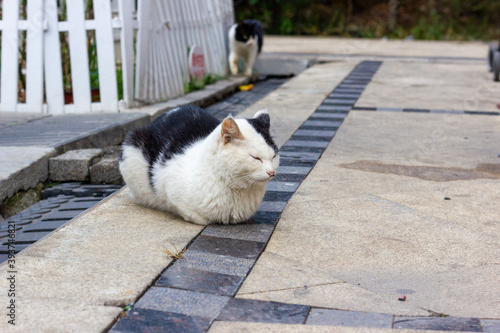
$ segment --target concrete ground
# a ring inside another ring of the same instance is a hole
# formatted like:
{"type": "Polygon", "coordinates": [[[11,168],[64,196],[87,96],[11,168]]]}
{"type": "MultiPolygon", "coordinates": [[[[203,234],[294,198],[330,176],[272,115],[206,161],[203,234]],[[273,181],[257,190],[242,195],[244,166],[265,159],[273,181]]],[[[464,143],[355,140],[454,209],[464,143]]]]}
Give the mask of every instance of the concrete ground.
{"type": "MultiPolygon", "coordinates": [[[[160,327],[188,331],[234,332],[238,331],[287,332],[386,332],[396,328],[406,332],[431,330],[500,332],[500,242],[500,145],[499,84],[493,82],[483,63],[487,48],[484,44],[267,37],[264,51],[302,57],[304,53],[335,55],[334,61],[311,67],[241,113],[245,117],[267,106],[272,118],[272,131],[281,150],[284,180],[273,182],[267,190],[283,199],[268,200],[259,211],[280,220],[276,222],[228,228],[203,227],[188,223],[174,216],[135,205],[129,201],[127,187],[25,251],[16,258],[18,321],[15,329],[4,320],[0,324],[1,330],[54,332],[89,331],[137,332],[160,327]],[[169,267],[173,259],[161,250],[178,251],[187,246],[186,257],[169,267]],[[364,58],[381,60],[380,66],[369,62],[364,73],[356,68],[364,58]],[[126,315],[121,307],[137,302],[126,315]],[[341,51],[354,44],[356,52],[341,51]],[[222,281],[207,288],[208,281],[222,281]],[[331,141],[324,139],[328,133],[335,137],[331,141]],[[220,285],[235,287],[220,291],[220,285]],[[316,149],[324,143],[325,151],[316,149]]],[[[0,267],[2,277],[10,270],[6,263],[0,267]]],[[[6,292],[0,295],[2,305],[9,302],[6,292]]],[[[2,290],[10,288],[7,279],[2,278],[2,290]]]]}

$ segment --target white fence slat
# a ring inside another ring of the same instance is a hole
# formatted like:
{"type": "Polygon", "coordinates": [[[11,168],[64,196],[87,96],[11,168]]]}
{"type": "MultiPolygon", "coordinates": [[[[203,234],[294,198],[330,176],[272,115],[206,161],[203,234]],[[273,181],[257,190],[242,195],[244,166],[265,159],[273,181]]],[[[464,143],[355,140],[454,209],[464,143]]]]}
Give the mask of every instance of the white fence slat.
{"type": "Polygon", "coordinates": [[[173,39],[172,46],[173,52],[173,57],[177,71],[176,75],[179,79],[177,90],[179,95],[184,95],[184,82],[187,82],[189,78],[187,71],[188,64],[187,63],[187,45],[182,22],[182,15],[180,9],[180,5],[175,3],[174,1],[167,1],[165,14],[169,21],[173,34],[173,39]]]}
{"type": "Polygon", "coordinates": [[[168,84],[165,84],[165,78],[166,74],[164,70],[159,52],[159,39],[161,27],[161,23],[158,17],[158,2],[154,1],[150,10],[151,15],[150,20],[152,24],[152,29],[150,37],[150,50],[152,57],[152,61],[149,67],[149,73],[153,74],[153,78],[154,80],[152,89],[153,95],[153,100],[160,100],[163,96],[163,94],[168,86],[168,84]]]}
{"type": "Polygon", "coordinates": [[[56,0],[44,0],[44,6],[45,19],[47,23],[47,29],[44,34],[44,64],[45,86],[45,90],[48,109],[48,113],[53,114],[60,114],[64,113],[64,96],[63,77],[60,46],[60,39],[58,27],[57,6],[56,0]]]}
{"type": "Polygon", "coordinates": [[[98,61],[100,100],[103,110],[108,111],[118,111],[118,103],[116,70],[113,33],[111,19],[111,6],[109,1],[93,1],[94,9],[94,14],[96,25],[96,42],[98,61]]]}
{"type": "Polygon", "coordinates": [[[26,103],[31,112],[43,112],[43,24],[44,18],[43,1],[27,1],[27,16],[28,24],[26,46],[26,103]]]}
{"type": "Polygon", "coordinates": [[[91,96],[89,70],[89,63],[87,45],[87,34],[85,29],[84,16],[84,2],[80,0],[68,1],[67,10],[67,15],[69,27],[69,45],[71,61],[71,69],[73,93],[73,97],[75,108],[75,112],[89,112],[91,109],[91,96]]]}
{"type": "Polygon", "coordinates": [[[179,73],[178,68],[179,65],[177,59],[174,41],[174,32],[171,20],[167,18],[167,13],[166,8],[163,4],[163,2],[158,2],[159,6],[158,11],[160,22],[162,22],[162,33],[160,36],[160,50],[162,57],[165,71],[166,71],[168,86],[168,91],[167,95],[169,98],[176,96],[183,95],[183,89],[182,74],[179,73]]]}
{"type": "Polygon", "coordinates": [[[119,11],[119,15],[121,22],[121,63],[122,69],[123,91],[123,98],[128,108],[131,108],[133,104],[133,92],[134,87],[133,83],[134,75],[134,48],[132,18],[133,4],[133,0],[118,0],[119,11]]]}
{"type": "Polygon", "coordinates": [[[147,69],[149,61],[148,53],[150,45],[149,41],[150,29],[150,0],[139,0],[138,16],[139,26],[137,40],[136,71],[135,97],[139,100],[148,100],[144,98],[147,94],[146,89],[148,89],[146,82],[149,78],[148,77],[147,69]]]}
{"type": "Polygon", "coordinates": [[[1,76],[0,97],[1,107],[0,111],[16,111],[18,92],[18,27],[19,5],[19,0],[2,1],[2,15],[3,19],[1,61],[1,76]]]}

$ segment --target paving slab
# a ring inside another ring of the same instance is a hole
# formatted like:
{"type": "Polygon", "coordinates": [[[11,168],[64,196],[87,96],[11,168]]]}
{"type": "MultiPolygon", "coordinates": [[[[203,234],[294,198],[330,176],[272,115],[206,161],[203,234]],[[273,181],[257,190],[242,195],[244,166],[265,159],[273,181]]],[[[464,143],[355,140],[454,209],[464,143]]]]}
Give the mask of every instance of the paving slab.
{"type": "MultiPolygon", "coordinates": [[[[4,315],[0,323],[0,331],[5,332],[38,332],[42,333],[93,332],[102,332],[107,330],[113,321],[123,310],[122,308],[113,306],[91,305],[78,301],[74,302],[46,299],[22,299],[16,298],[16,314],[15,325],[8,324],[8,317],[4,315]]],[[[7,304],[11,300],[7,298],[5,293],[0,298],[1,304],[7,304]]]]}
{"type": "Polygon", "coordinates": [[[92,184],[122,184],[124,183],[121,175],[119,171],[119,155],[113,156],[107,156],[103,157],[100,161],[93,165],[89,169],[90,175],[90,179],[92,184]]]}
{"type": "Polygon", "coordinates": [[[369,327],[392,328],[393,320],[393,315],[373,313],[350,311],[344,311],[314,308],[310,311],[306,324],[315,325],[343,326],[358,327],[369,327]]]}
{"type": "Polygon", "coordinates": [[[497,171],[500,118],[490,116],[350,112],[323,156],[289,202],[264,253],[239,291],[241,297],[348,310],[395,314],[410,313],[413,317],[441,313],[455,317],[499,319],[500,314],[495,297],[483,297],[498,294],[497,280],[499,275],[500,237],[497,202],[500,198],[500,177],[497,171]],[[312,284],[301,285],[293,280],[276,281],[280,269],[287,270],[290,262],[308,269],[320,270],[345,283],[316,287],[312,284]],[[465,175],[472,173],[475,177],[448,178],[458,169],[462,169],[465,175]],[[426,175],[420,167],[437,168],[426,175]],[[397,301],[401,293],[407,296],[406,302],[397,301]],[[361,297],[360,290],[366,291],[366,297],[361,297]],[[281,259],[272,262],[272,255],[281,259]],[[357,300],[350,304],[344,300],[357,300]],[[374,164],[385,166],[378,169],[374,164]]]}
{"type": "MultiPolygon", "coordinates": [[[[338,326],[306,325],[275,324],[271,323],[238,322],[215,321],[212,325],[209,331],[211,333],[222,333],[245,332],[258,332],[285,333],[289,332],[298,333],[325,333],[323,332],[332,333],[387,333],[394,332],[394,330],[385,328],[348,327],[338,326]]],[[[425,330],[420,330],[398,329],[397,333],[436,333],[443,332],[445,331],[425,330]]]]}
{"type": "Polygon", "coordinates": [[[24,147],[2,146],[0,149],[0,202],[16,193],[18,190],[26,190],[34,187],[40,182],[47,180],[48,176],[48,166],[49,158],[56,155],[56,150],[48,147],[24,147]]]}
{"type": "Polygon", "coordinates": [[[89,168],[93,161],[103,153],[102,149],[95,148],[93,149],[81,149],[68,151],[58,156],[49,159],[49,171],[50,179],[57,182],[68,181],[84,181],[89,179],[90,175],[89,168]]]}
{"type": "Polygon", "coordinates": [[[496,105],[500,103],[500,84],[492,80],[491,74],[485,68],[484,64],[442,64],[385,62],[376,74],[356,104],[357,107],[411,108],[435,110],[464,110],[476,112],[481,111],[499,111],[496,105]]]}
{"type": "MultiPolygon", "coordinates": [[[[316,37],[283,36],[266,36],[266,40],[263,47],[263,53],[289,53],[330,54],[346,56],[356,55],[373,56],[408,57],[430,57],[434,58],[438,57],[451,58],[477,58],[483,60],[486,56],[488,48],[488,43],[482,42],[458,42],[436,41],[420,41],[388,40],[361,38],[316,37]]],[[[484,64],[483,71],[486,71],[486,64],[484,64]]]]}
{"type": "Polygon", "coordinates": [[[0,129],[7,127],[12,126],[45,118],[52,116],[45,114],[40,113],[8,112],[0,112],[0,129]]]}

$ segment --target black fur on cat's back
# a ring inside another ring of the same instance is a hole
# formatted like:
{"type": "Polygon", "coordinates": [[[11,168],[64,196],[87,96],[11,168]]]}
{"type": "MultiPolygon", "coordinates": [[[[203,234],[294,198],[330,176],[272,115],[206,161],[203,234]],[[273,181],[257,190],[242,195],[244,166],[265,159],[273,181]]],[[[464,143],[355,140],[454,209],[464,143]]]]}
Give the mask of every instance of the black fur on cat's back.
{"type": "Polygon", "coordinates": [[[263,30],[261,22],[257,20],[251,19],[248,19],[238,22],[235,33],[235,39],[243,43],[247,42],[251,35],[254,39],[258,36],[258,51],[260,54],[263,43],[263,30]]]}
{"type": "Polygon", "coordinates": [[[174,109],[157,118],[149,126],[132,131],[124,140],[124,144],[134,146],[140,149],[148,162],[150,167],[150,171],[155,162],[160,158],[164,161],[171,159],[174,155],[183,153],[186,148],[197,141],[206,137],[221,123],[214,117],[199,107],[189,105],[174,109]]]}

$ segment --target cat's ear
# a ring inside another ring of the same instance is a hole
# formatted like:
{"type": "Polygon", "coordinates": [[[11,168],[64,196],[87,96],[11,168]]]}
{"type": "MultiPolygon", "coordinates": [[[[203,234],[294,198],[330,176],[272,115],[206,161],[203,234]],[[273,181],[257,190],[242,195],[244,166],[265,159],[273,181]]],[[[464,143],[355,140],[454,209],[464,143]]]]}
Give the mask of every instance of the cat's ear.
{"type": "Polygon", "coordinates": [[[245,139],[244,138],[238,126],[233,118],[229,116],[229,117],[225,118],[223,122],[222,123],[221,134],[224,144],[226,144],[236,139],[241,140],[245,139]]]}
{"type": "Polygon", "coordinates": [[[253,118],[259,120],[259,121],[262,125],[264,128],[269,129],[270,127],[270,117],[268,113],[267,109],[265,109],[255,113],[253,118]]]}

